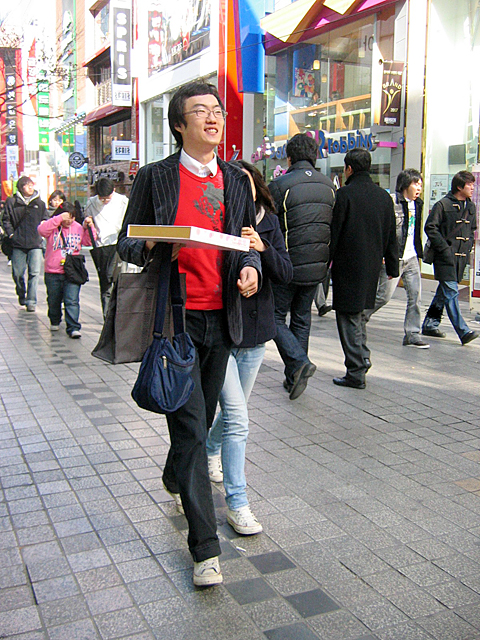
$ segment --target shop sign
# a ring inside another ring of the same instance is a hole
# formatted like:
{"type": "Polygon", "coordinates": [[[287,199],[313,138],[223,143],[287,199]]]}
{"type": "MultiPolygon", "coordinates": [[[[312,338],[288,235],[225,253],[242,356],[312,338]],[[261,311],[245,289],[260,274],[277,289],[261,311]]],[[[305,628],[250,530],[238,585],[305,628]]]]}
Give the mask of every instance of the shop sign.
{"type": "MultiPolygon", "coordinates": [[[[326,158],[329,154],[338,153],[346,153],[351,150],[357,148],[363,148],[369,151],[374,151],[377,145],[374,134],[370,133],[364,133],[359,130],[338,138],[327,138],[323,130],[318,130],[314,132],[308,132],[306,135],[314,137],[319,147],[318,152],[319,158],[326,158]]],[[[271,146],[267,147],[268,143],[264,142],[251,157],[251,162],[254,163],[264,159],[281,160],[287,158],[286,149],[286,143],[280,146],[275,148],[271,146]]]]}
{"type": "Polygon", "coordinates": [[[6,121],[6,142],[7,146],[18,146],[17,110],[16,83],[16,66],[9,64],[5,64],[5,78],[6,90],[5,99],[6,121]]]}
{"type": "Polygon", "coordinates": [[[112,140],[111,146],[112,150],[111,157],[112,160],[130,160],[135,157],[135,144],[130,141],[112,140]]]}
{"type": "Polygon", "coordinates": [[[19,147],[15,146],[8,145],[6,148],[7,180],[17,181],[18,176],[19,147]]]}
{"type": "Polygon", "coordinates": [[[380,125],[387,126],[400,126],[401,103],[401,99],[403,83],[403,76],[404,62],[384,61],[383,72],[382,87],[381,108],[380,125]]]}
{"type": "Polygon", "coordinates": [[[112,100],[112,104],[116,106],[131,106],[132,102],[131,52],[131,0],[111,0],[110,5],[110,13],[111,19],[110,29],[111,39],[111,54],[112,100]]]}
{"type": "Polygon", "coordinates": [[[179,8],[179,3],[173,3],[169,0],[150,0],[148,14],[148,76],[152,75],[167,67],[183,61],[198,53],[210,45],[210,30],[211,0],[183,0],[179,8]]]}
{"type": "Polygon", "coordinates": [[[49,140],[50,122],[49,117],[50,113],[49,100],[49,84],[46,75],[46,71],[40,70],[38,74],[37,85],[37,104],[38,118],[39,140],[39,151],[49,152],[49,140]]]}
{"type": "Polygon", "coordinates": [[[70,153],[68,160],[69,160],[69,164],[72,168],[77,169],[79,169],[83,167],[86,162],[86,159],[83,154],[77,151],[70,153]]]}
{"type": "Polygon", "coordinates": [[[95,184],[98,179],[103,178],[107,178],[114,181],[119,181],[124,178],[124,173],[120,171],[113,167],[106,167],[99,169],[89,170],[88,175],[88,181],[90,185],[95,184]]]}

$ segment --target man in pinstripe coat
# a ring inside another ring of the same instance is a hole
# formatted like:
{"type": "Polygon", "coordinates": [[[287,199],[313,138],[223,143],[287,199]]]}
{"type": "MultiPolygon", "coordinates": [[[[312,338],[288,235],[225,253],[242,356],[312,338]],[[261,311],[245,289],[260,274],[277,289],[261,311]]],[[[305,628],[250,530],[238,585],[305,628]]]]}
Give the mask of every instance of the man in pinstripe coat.
{"type": "MultiPolygon", "coordinates": [[[[194,585],[207,586],[220,583],[222,579],[218,558],[220,550],[207,463],[206,437],[213,420],[231,346],[242,341],[241,295],[248,297],[258,291],[260,262],[257,252],[240,253],[174,246],[174,256],[178,256],[180,272],[186,273],[187,290],[186,311],[186,327],[196,347],[196,361],[193,373],[195,388],[188,402],[175,413],[167,415],[171,444],[163,474],[164,488],[175,500],[178,510],[185,513],[189,526],[188,544],[194,560],[194,585]]],[[[194,82],[183,86],[173,96],[169,106],[169,125],[180,151],[164,160],[141,168],[134,183],[118,243],[118,251],[122,259],[140,265],[144,264],[154,243],[126,238],[128,224],[168,224],[191,225],[240,236],[242,226],[255,226],[255,207],[247,175],[217,158],[215,150],[222,138],[226,114],[216,88],[203,82],[194,82]]]]}

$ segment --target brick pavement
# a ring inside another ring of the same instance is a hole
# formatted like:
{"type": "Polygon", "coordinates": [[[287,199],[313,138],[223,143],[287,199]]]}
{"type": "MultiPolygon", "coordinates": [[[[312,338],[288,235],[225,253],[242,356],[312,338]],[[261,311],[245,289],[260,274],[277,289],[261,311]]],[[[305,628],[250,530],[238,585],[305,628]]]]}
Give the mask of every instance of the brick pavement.
{"type": "MultiPolygon", "coordinates": [[[[333,312],[312,322],[311,357],[319,368],[304,394],[292,403],[282,388],[282,368],[274,344],[270,345],[250,402],[251,433],[247,450],[247,475],[250,501],[266,532],[254,537],[238,537],[226,523],[224,501],[219,485],[212,486],[222,542],[224,585],[202,591],[192,587],[191,561],[186,544],[186,523],[162,488],[161,469],[169,446],[165,418],[139,410],[129,396],[137,365],[108,366],[89,356],[102,326],[98,290],[95,278],[82,289],[82,340],[76,341],[49,332],[43,284],[36,315],[18,308],[6,260],[0,256],[0,638],[20,640],[182,640],[373,640],[461,640],[480,639],[480,341],[462,349],[447,320],[447,340],[431,340],[432,349],[423,351],[402,347],[403,291],[368,323],[373,365],[365,391],[334,387],[331,378],[344,372],[333,312]]],[[[425,306],[431,298],[432,283],[425,282],[425,306]]],[[[472,317],[462,301],[466,319],[472,317]]]]}

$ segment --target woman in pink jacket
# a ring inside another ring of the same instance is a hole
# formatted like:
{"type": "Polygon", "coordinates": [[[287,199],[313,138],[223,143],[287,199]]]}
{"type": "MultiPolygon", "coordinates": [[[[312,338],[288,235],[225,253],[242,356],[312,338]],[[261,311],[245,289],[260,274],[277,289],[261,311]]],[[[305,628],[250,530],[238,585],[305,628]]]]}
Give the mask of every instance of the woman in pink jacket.
{"type": "Polygon", "coordinates": [[[79,321],[80,307],[79,303],[80,285],[67,281],[63,266],[66,254],[79,255],[82,246],[91,246],[91,240],[88,227],[92,230],[94,238],[96,238],[96,232],[91,216],[84,219],[83,226],[75,221],[75,206],[68,202],[64,202],[57,209],[51,218],[42,222],[38,227],[39,234],[47,240],[45,259],[45,283],[47,291],[48,316],[51,324],[50,331],[58,331],[62,316],[62,301],[64,305],[67,335],[74,340],[81,337],[81,325],[79,321]]]}

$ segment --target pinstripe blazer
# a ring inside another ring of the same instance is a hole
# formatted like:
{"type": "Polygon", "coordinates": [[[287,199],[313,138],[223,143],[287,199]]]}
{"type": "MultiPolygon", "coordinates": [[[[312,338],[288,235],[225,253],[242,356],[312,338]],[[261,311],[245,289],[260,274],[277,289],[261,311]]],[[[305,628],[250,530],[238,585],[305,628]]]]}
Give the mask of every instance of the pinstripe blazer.
{"type": "MultiPolygon", "coordinates": [[[[174,224],[178,207],[180,186],[180,153],[176,153],[161,161],[143,166],[139,171],[133,184],[129,202],[118,239],[117,251],[123,260],[142,266],[145,264],[144,241],[126,238],[128,224],[174,224]]],[[[242,171],[218,159],[219,168],[223,171],[225,216],[224,232],[233,235],[240,235],[242,226],[255,226],[255,208],[248,176],[242,171]]],[[[224,256],[223,267],[223,300],[227,313],[230,337],[235,344],[240,344],[243,338],[241,304],[240,296],[236,283],[241,269],[246,266],[254,266],[259,274],[259,289],[261,282],[261,264],[259,255],[256,251],[244,252],[227,251],[224,256]]]]}

